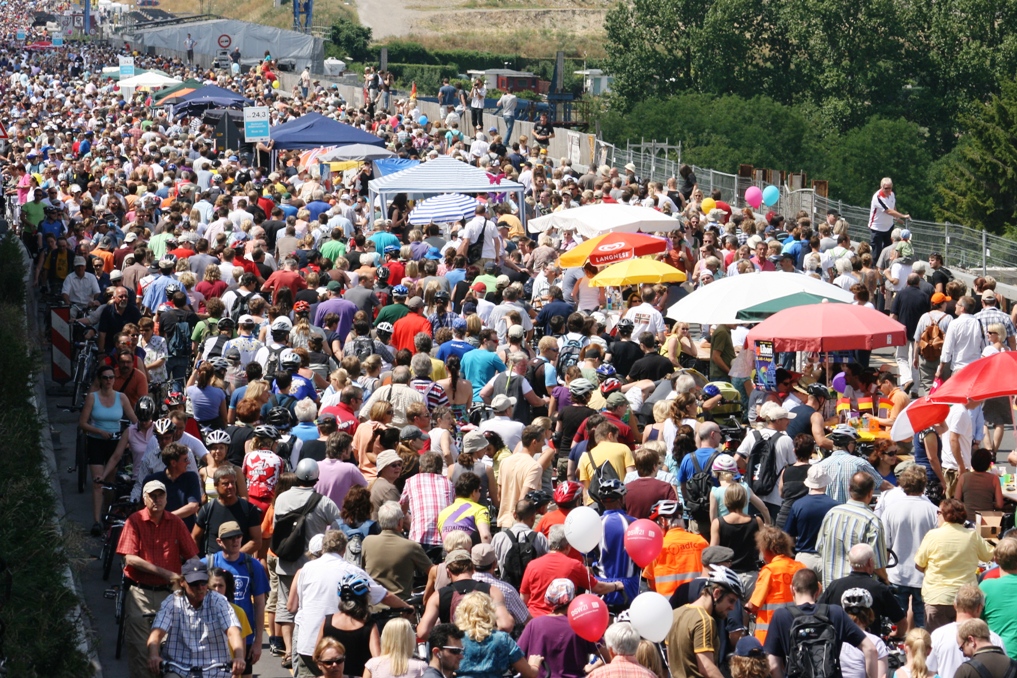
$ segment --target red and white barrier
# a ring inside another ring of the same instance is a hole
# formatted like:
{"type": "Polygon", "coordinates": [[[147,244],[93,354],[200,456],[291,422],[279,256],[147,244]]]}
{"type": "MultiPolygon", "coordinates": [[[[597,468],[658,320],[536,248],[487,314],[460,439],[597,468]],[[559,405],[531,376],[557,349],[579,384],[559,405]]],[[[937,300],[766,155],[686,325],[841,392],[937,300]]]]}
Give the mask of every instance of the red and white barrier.
{"type": "Polygon", "coordinates": [[[62,385],[72,380],[72,350],[70,316],[70,308],[66,307],[51,308],[51,336],[52,358],[52,380],[62,385]]]}

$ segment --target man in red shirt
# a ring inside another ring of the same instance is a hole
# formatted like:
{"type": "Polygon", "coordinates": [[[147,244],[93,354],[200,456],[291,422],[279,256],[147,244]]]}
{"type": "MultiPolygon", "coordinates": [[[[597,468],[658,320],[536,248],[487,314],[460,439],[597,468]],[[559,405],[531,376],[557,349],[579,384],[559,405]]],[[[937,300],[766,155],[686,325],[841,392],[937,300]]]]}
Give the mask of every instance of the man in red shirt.
{"type": "Polygon", "coordinates": [[[422,315],[423,301],[420,297],[413,297],[407,301],[408,314],[396,321],[393,327],[392,346],[397,350],[408,349],[411,353],[415,352],[414,338],[419,332],[423,332],[433,337],[431,323],[422,315]]]}
{"type": "Polygon", "coordinates": [[[337,424],[337,432],[344,432],[354,436],[359,424],[359,420],[356,413],[363,403],[363,392],[358,386],[348,385],[341,391],[339,403],[322,409],[319,415],[330,414],[335,416],[337,424]]]}
{"type": "Polygon", "coordinates": [[[272,273],[262,287],[262,292],[272,292],[273,296],[273,303],[275,303],[278,291],[282,287],[290,287],[294,300],[299,291],[307,288],[306,282],[298,271],[299,262],[295,259],[289,258],[285,260],[283,268],[272,273]]]}
{"type": "Polygon", "coordinates": [[[180,575],[183,562],[197,555],[197,546],[182,519],[166,510],[167,496],[165,485],[156,479],[145,484],[143,491],[144,509],[131,515],[127,520],[120,537],[117,553],[125,557],[125,577],[130,583],[125,602],[125,641],[128,654],[129,672],[132,677],[149,675],[147,642],[151,629],[151,623],[163,602],[170,594],[172,581],[180,575]]]}
{"type": "Polygon", "coordinates": [[[553,611],[551,606],[546,602],[544,594],[553,580],[561,578],[570,579],[577,589],[587,589],[598,595],[624,590],[624,585],[621,581],[602,582],[593,577],[585,566],[565,554],[570,547],[565,535],[564,525],[555,525],[550,529],[548,537],[549,553],[533,560],[527,565],[519,590],[521,596],[533,617],[547,615],[553,611]]]}

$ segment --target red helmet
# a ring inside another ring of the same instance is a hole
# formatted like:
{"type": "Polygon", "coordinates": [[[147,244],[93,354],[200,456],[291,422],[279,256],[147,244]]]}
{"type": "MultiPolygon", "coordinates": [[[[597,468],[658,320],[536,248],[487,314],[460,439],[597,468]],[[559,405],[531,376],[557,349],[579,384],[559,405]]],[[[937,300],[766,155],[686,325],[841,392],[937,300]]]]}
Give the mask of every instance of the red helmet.
{"type": "Polygon", "coordinates": [[[559,484],[555,490],[553,496],[555,504],[566,504],[576,499],[581,493],[583,489],[581,483],[570,481],[566,481],[559,484]]]}
{"type": "Polygon", "coordinates": [[[309,312],[310,308],[310,304],[305,301],[297,301],[293,306],[294,313],[298,313],[309,312]]]}

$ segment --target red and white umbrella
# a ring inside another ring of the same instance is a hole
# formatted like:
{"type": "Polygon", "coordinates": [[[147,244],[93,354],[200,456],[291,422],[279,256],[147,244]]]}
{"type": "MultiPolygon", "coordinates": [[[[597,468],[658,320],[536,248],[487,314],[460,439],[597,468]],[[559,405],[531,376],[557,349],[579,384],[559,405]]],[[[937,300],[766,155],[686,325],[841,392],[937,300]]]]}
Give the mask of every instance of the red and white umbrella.
{"type": "Polygon", "coordinates": [[[932,401],[928,395],[910,403],[896,418],[890,432],[891,439],[895,441],[909,440],[917,433],[945,420],[949,413],[950,405],[932,401]]]}
{"type": "Polygon", "coordinates": [[[313,165],[318,157],[335,149],[335,146],[328,146],[330,147],[325,147],[307,150],[300,154],[299,169],[305,169],[313,165]]]}

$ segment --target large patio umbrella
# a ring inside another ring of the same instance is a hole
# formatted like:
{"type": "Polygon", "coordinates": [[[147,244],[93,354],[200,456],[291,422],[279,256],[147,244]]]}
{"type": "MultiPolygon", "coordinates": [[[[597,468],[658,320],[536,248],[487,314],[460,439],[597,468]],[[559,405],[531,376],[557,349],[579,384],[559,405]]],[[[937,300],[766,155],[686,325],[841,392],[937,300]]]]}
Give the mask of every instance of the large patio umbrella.
{"type": "Polygon", "coordinates": [[[950,405],[943,403],[938,403],[931,401],[928,395],[910,403],[896,418],[890,432],[891,439],[895,441],[909,440],[918,432],[926,429],[933,425],[944,421],[949,413],[950,405]]]}
{"type": "Polygon", "coordinates": [[[590,282],[590,286],[601,287],[618,286],[634,284],[651,284],[677,282],[684,282],[687,274],[662,262],[650,259],[641,258],[627,260],[610,266],[592,278],[590,282]]]}
{"type": "Polygon", "coordinates": [[[669,232],[678,228],[680,224],[676,219],[652,208],[608,203],[599,203],[560,211],[528,221],[529,232],[544,232],[553,227],[563,230],[569,229],[574,230],[585,238],[592,238],[610,232],[669,232]]]}
{"type": "Polygon", "coordinates": [[[834,303],[844,303],[839,300],[809,292],[798,292],[792,294],[766,301],[738,311],[737,315],[739,319],[747,322],[762,321],[779,312],[789,308],[816,304],[828,301],[834,303]]]}
{"type": "Polygon", "coordinates": [[[979,401],[997,397],[1017,395],[1017,352],[1006,351],[994,354],[974,361],[959,370],[929,396],[930,401],[941,403],[965,403],[969,400],[979,401]]]}
{"type": "Polygon", "coordinates": [[[854,296],[841,288],[803,274],[780,272],[756,272],[723,278],[698,289],[669,308],[666,316],[673,319],[690,323],[711,324],[737,324],[743,322],[738,316],[738,311],[796,293],[806,292],[848,303],[853,302],[854,296]]]}
{"type": "Polygon", "coordinates": [[[357,143],[338,146],[332,149],[318,158],[320,162],[339,162],[355,160],[358,161],[373,160],[396,157],[397,154],[383,147],[357,143]]]}
{"type": "Polygon", "coordinates": [[[609,233],[589,239],[560,256],[558,263],[562,268],[570,268],[584,265],[587,260],[594,266],[602,266],[633,258],[664,252],[668,247],[667,241],[661,238],[637,233],[609,233]]]}
{"type": "Polygon", "coordinates": [[[812,305],[789,308],[775,314],[755,327],[748,335],[747,340],[751,344],[756,341],[772,341],[774,350],[783,352],[798,351],[823,352],[855,350],[874,350],[889,346],[904,345],[907,340],[905,326],[874,309],[851,304],[821,303],[812,305]]]}
{"type": "Polygon", "coordinates": [[[433,223],[452,223],[474,215],[478,203],[475,198],[455,193],[439,195],[426,199],[418,203],[410,213],[408,222],[412,225],[427,225],[433,223]]]}

